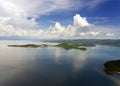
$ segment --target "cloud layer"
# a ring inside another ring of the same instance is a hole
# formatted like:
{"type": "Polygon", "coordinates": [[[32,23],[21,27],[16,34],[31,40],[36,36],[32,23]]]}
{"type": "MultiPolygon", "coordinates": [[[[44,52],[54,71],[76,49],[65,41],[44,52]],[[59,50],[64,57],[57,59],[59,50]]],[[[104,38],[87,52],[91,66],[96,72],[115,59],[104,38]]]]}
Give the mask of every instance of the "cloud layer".
{"type": "Polygon", "coordinates": [[[40,23],[36,22],[36,18],[40,17],[42,15],[46,15],[56,11],[75,10],[86,8],[91,9],[104,1],[106,0],[91,0],[90,2],[87,0],[0,0],[0,36],[14,36],[23,37],[42,38],[113,38],[116,36],[115,34],[108,31],[104,32],[99,29],[100,30],[95,30],[96,26],[92,24],[88,23],[87,19],[85,17],[81,17],[80,14],[75,14],[77,15],[73,16],[73,24],[71,25],[66,26],[66,27],[61,25],[59,22],[56,22],[54,26],[50,26],[47,30],[46,28],[45,30],[39,27],[40,23]]]}

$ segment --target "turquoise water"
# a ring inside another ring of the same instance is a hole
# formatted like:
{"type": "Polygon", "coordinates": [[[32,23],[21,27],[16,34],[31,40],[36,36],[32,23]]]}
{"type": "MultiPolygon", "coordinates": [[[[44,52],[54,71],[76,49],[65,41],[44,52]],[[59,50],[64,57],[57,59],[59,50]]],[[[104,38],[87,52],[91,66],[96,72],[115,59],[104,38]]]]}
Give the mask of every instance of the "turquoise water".
{"type": "Polygon", "coordinates": [[[8,44],[22,44],[33,43],[38,44],[43,42],[37,41],[0,41],[0,86],[120,86],[120,75],[108,75],[104,72],[104,68],[103,64],[107,61],[112,60],[116,60],[120,59],[120,47],[102,46],[98,45],[94,47],[88,47],[86,51],[75,50],[75,49],[70,50],[66,50],[62,48],[53,47],[39,48],[29,48],[9,47],[5,46],[8,44]]]}

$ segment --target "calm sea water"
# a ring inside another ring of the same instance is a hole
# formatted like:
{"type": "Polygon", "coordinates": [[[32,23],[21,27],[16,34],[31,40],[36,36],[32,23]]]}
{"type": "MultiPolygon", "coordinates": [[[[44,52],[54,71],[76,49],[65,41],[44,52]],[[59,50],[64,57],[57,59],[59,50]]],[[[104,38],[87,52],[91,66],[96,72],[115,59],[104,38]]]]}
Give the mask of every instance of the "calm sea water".
{"type": "Polygon", "coordinates": [[[104,72],[104,68],[103,64],[107,61],[112,60],[116,60],[120,59],[120,47],[102,46],[98,45],[94,47],[88,47],[86,51],[82,51],[73,49],[71,50],[67,50],[60,48],[55,47],[37,48],[27,48],[11,47],[7,47],[8,44],[24,44],[31,43],[38,44],[43,42],[37,41],[7,41],[2,40],[1,42],[0,40],[0,86],[120,86],[120,75],[108,75],[104,72]]]}

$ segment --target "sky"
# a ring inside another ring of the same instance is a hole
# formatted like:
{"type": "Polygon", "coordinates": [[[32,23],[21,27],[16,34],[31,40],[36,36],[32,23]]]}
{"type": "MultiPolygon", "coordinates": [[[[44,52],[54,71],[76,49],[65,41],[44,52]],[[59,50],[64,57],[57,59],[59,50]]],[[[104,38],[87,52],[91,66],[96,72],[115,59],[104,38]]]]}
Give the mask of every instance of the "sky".
{"type": "Polygon", "coordinates": [[[0,39],[17,39],[21,38],[26,39],[73,39],[120,39],[120,10],[119,12],[120,6],[120,0],[0,0],[0,39]]]}

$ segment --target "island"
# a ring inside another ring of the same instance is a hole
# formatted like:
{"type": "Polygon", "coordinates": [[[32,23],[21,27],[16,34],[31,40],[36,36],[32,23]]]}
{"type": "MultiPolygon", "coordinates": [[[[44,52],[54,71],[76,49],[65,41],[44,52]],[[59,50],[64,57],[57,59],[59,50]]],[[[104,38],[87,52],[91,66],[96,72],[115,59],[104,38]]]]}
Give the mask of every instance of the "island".
{"type": "Polygon", "coordinates": [[[104,64],[105,69],[103,70],[108,74],[120,74],[120,60],[112,60],[114,61],[109,61],[105,63],[104,64]]]}
{"type": "Polygon", "coordinates": [[[38,45],[32,44],[26,44],[24,45],[8,45],[8,47],[25,47],[32,48],[36,48],[40,47],[43,48],[49,46],[45,44],[38,45]]]}
{"type": "Polygon", "coordinates": [[[83,51],[88,49],[84,47],[80,47],[81,45],[74,44],[70,43],[61,43],[57,45],[56,46],[56,47],[60,47],[66,49],[66,50],[75,49],[83,50],[83,51]]]}

